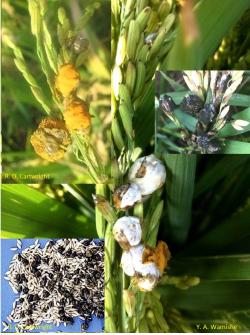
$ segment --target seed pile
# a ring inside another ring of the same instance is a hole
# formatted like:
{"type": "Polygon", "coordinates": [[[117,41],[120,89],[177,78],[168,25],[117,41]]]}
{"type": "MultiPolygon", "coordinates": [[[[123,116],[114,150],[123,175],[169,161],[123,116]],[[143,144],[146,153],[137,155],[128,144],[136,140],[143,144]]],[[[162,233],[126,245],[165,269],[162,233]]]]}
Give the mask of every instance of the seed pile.
{"type": "Polygon", "coordinates": [[[41,248],[38,239],[35,244],[29,247],[22,252],[14,255],[5,278],[8,280],[14,292],[19,295],[14,302],[12,311],[7,320],[18,323],[18,330],[32,329],[44,322],[48,323],[52,323],[58,327],[61,322],[65,325],[74,323],[74,317],[79,316],[83,321],[81,328],[82,331],[86,331],[93,315],[99,318],[104,318],[104,242],[85,239],[80,240],[74,239],[62,239],[57,241],[51,240],[47,242],[44,248],[41,248]]]}

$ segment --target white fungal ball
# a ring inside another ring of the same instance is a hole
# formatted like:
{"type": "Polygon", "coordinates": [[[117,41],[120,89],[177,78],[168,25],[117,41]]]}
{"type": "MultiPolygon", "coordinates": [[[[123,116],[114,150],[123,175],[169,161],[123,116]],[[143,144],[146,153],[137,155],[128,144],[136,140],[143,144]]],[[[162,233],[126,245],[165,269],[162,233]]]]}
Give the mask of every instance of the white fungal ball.
{"type": "Polygon", "coordinates": [[[113,234],[115,239],[120,245],[123,249],[128,249],[132,246],[135,246],[139,244],[141,240],[142,232],[139,218],[130,216],[125,216],[117,220],[113,228],[113,234]]]}
{"type": "Polygon", "coordinates": [[[142,196],[150,195],[151,194],[158,189],[165,183],[166,177],[166,171],[163,163],[152,154],[151,155],[139,158],[133,164],[130,169],[128,178],[131,183],[135,183],[140,186],[142,196]]]}
{"type": "Polygon", "coordinates": [[[131,247],[129,251],[124,251],[122,256],[121,263],[124,272],[129,276],[135,276],[133,275],[138,274],[141,276],[150,276],[158,278],[160,277],[160,272],[157,266],[154,262],[149,262],[143,263],[143,256],[144,248],[145,248],[141,243],[140,245],[133,247],[131,247]]]}
{"type": "Polygon", "coordinates": [[[132,260],[132,256],[130,252],[128,251],[123,251],[123,253],[121,259],[121,265],[124,272],[127,276],[133,276],[135,275],[135,271],[132,260]]]}
{"type": "Polygon", "coordinates": [[[114,201],[115,207],[124,210],[134,206],[137,203],[142,201],[141,189],[140,188],[137,184],[132,183],[130,184],[122,185],[116,189],[113,195],[113,199],[114,201]]]}
{"type": "Polygon", "coordinates": [[[151,276],[160,277],[160,272],[157,266],[153,261],[144,263],[142,262],[143,258],[143,254],[144,250],[145,247],[141,244],[139,245],[131,248],[130,251],[132,258],[133,263],[136,273],[138,273],[143,276],[151,276]]]}
{"type": "Polygon", "coordinates": [[[140,277],[135,278],[135,283],[140,290],[143,291],[152,291],[154,289],[158,282],[158,278],[156,277],[149,276],[147,277],[140,277]]]}

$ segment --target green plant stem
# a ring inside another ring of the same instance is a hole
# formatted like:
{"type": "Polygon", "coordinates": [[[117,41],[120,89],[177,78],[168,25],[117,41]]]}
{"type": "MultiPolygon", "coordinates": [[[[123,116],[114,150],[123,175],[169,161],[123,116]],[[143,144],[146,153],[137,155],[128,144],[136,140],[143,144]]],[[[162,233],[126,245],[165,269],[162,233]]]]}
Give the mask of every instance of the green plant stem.
{"type": "MultiPolygon", "coordinates": [[[[106,223],[105,219],[102,215],[100,211],[96,207],[95,216],[96,227],[97,233],[99,238],[103,238],[105,237],[106,223]]],[[[107,192],[106,191],[106,185],[102,184],[96,184],[96,194],[101,195],[105,197],[107,192]]]]}
{"type": "Polygon", "coordinates": [[[94,166],[93,162],[90,160],[88,151],[89,149],[89,144],[83,143],[78,136],[79,135],[73,134],[72,136],[76,145],[77,148],[81,154],[81,159],[79,156],[78,159],[80,160],[86,165],[89,170],[89,171],[94,182],[98,184],[99,183],[101,183],[101,180],[99,176],[98,169],[96,166],[94,166]]]}

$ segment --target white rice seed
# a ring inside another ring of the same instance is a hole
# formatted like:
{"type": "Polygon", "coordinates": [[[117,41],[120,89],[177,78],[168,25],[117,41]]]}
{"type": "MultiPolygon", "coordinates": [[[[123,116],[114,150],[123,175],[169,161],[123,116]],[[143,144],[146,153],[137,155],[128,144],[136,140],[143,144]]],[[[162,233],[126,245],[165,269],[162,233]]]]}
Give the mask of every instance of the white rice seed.
{"type": "Polygon", "coordinates": [[[17,239],[17,248],[20,249],[22,248],[22,243],[20,239],[17,239]]]}

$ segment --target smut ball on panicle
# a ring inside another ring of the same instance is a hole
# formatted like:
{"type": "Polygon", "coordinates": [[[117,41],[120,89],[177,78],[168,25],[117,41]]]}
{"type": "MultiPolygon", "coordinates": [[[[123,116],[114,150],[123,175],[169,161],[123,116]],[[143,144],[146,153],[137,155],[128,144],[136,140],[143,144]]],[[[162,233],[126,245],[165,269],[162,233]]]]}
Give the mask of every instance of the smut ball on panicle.
{"type": "Polygon", "coordinates": [[[45,118],[39,125],[37,130],[31,135],[30,141],[36,153],[42,158],[51,162],[56,161],[63,158],[67,149],[71,142],[71,138],[64,122],[63,121],[49,118],[45,118]]]}
{"type": "Polygon", "coordinates": [[[75,91],[78,86],[80,82],[80,75],[79,73],[73,64],[64,64],[59,68],[55,81],[55,88],[61,93],[63,97],[67,97],[68,96],[74,91],[75,91]]]}

